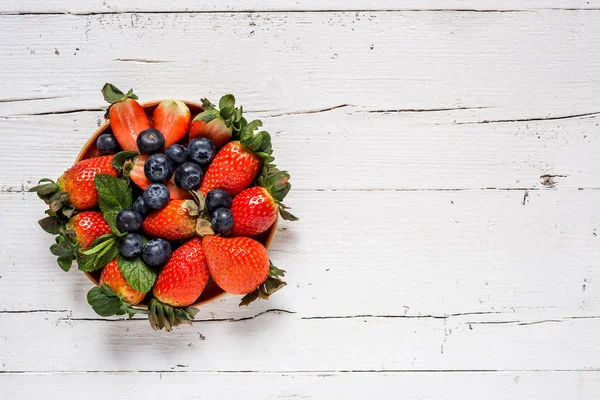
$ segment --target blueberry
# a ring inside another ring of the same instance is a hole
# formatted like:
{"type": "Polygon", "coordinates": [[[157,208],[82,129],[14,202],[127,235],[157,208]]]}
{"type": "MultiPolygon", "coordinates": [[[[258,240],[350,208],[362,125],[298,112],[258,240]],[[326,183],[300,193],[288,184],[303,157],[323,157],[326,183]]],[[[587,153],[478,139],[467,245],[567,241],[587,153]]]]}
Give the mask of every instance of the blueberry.
{"type": "Polygon", "coordinates": [[[151,209],[156,210],[161,209],[166,206],[169,201],[170,195],[169,190],[162,184],[156,183],[148,186],[148,188],[142,193],[143,200],[146,206],[151,209]]]}
{"type": "Polygon", "coordinates": [[[141,132],[140,132],[136,140],[136,143],[141,153],[148,154],[152,154],[160,152],[164,146],[165,142],[164,136],[161,132],[153,128],[149,128],[141,132]]]}
{"type": "Polygon", "coordinates": [[[166,149],[165,153],[170,160],[171,160],[174,165],[179,165],[187,161],[187,150],[185,146],[179,144],[175,144],[170,146],[166,149]]]}
{"type": "Polygon", "coordinates": [[[211,162],[215,155],[215,146],[213,142],[209,139],[204,137],[194,139],[189,143],[187,153],[188,159],[195,162],[201,166],[207,166],[211,162]]]}
{"type": "Polygon", "coordinates": [[[150,210],[146,204],[145,203],[142,196],[139,196],[133,204],[133,210],[134,210],[141,214],[142,216],[147,214],[150,210]]]}
{"type": "Polygon", "coordinates": [[[118,248],[121,254],[122,255],[127,258],[133,258],[139,256],[142,252],[143,245],[143,241],[142,237],[138,234],[134,233],[129,233],[121,239],[118,245],[118,248]]]}
{"type": "Polygon", "coordinates": [[[122,232],[136,232],[142,229],[142,216],[139,212],[132,210],[126,209],[120,211],[117,215],[117,228],[122,232]]]}
{"type": "Polygon", "coordinates": [[[114,135],[110,133],[106,133],[99,136],[96,141],[96,145],[98,150],[101,154],[112,154],[116,153],[119,148],[119,145],[114,135]]]}
{"type": "Polygon", "coordinates": [[[145,263],[149,266],[153,267],[157,267],[167,262],[170,258],[172,254],[171,246],[169,242],[163,239],[156,238],[148,241],[142,250],[142,258],[145,263]]]}
{"type": "Polygon", "coordinates": [[[175,184],[180,188],[186,190],[193,190],[198,189],[200,185],[202,180],[203,174],[202,170],[198,164],[191,162],[185,162],[176,169],[174,177],[175,184]]]}
{"type": "Polygon", "coordinates": [[[232,198],[228,193],[223,190],[219,189],[214,189],[207,194],[206,201],[206,205],[210,214],[214,213],[213,212],[217,209],[223,207],[229,209],[232,204],[232,198]]]}
{"type": "Polygon", "coordinates": [[[172,163],[166,155],[161,153],[160,153],[150,155],[144,165],[144,171],[145,175],[151,182],[158,183],[163,182],[170,179],[173,174],[174,168],[172,163]]]}
{"type": "Polygon", "coordinates": [[[215,210],[212,214],[212,221],[213,229],[218,233],[226,235],[230,233],[233,226],[234,220],[233,216],[230,210],[226,208],[222,207],[215,210]]]}

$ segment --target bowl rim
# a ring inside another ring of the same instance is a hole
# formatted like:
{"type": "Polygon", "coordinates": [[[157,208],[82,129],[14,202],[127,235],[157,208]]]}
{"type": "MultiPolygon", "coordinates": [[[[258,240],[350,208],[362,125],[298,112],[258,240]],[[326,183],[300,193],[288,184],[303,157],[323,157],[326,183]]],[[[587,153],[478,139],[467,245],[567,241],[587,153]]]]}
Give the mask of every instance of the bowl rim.
{"type": "MultiPolygon", "coordinates": [[[[96,139],[110,127],[110,123],[107,119],[92,135],[84,145],[76,158],[75,163],[79,162],[85,159],[84,157],[95,144],[96,139]]],[[[268,251],[274,239],[278,223],[278,217],[271,227],[266,232],[266,238],[263,244],[268,251]]],[[[189,306],[193,307],[198,307],[215,301],[224,297],[227,293],[223,291],[212,297],[194,303],[189,306]]],[[[141,102],[140,104],[146,112],[146,109],[158,106],[163,100],[151,100],[153,101],[141,102]]],[[[196,102],[185,100],[181,100],[189,107],[202,109],[202,105],[196,102]]],[[[83,272],[93,284],[97,286],[99,282],[88,272],[83,272]]],[[[139,303],[134,307],[145,308],[143,309],[149,308],[147,304],[139,303]]]]}

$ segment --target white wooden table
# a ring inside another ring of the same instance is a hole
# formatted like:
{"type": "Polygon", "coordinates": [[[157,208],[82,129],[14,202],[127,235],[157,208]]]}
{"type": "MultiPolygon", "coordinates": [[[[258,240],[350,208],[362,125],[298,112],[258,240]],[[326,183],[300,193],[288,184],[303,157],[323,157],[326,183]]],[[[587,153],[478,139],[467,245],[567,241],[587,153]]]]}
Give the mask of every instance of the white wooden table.
{"type": "Polygon", "coordinates": [[[0,5],[0,399],[228,398],[259,399],[599,399],[600,391],[600,1],[368,0],[220,0],[167,2],[163,0],[1,0],[0,5]],[[27,190],[41,177],[58,177],[102,120],[104,103],[99,90],[107,80],[124,89],[135,88],[142,101],[176,96],[191,100],[233,92],[252,118],[260,118],[272,133],[279,165],[291,171],[294,187],[287,201],[302,221],[281,224],[270,255],[277,265],[287,270],[289,286],[271,299],[240,310],[234,295],[202,308],[196,323],[169,333],[151,331],[145,319],[98,319],[84,299],[90,284],[78,270],[62,273],[47,250],[53,239],[36,226],[45,206],[27,190]]]}

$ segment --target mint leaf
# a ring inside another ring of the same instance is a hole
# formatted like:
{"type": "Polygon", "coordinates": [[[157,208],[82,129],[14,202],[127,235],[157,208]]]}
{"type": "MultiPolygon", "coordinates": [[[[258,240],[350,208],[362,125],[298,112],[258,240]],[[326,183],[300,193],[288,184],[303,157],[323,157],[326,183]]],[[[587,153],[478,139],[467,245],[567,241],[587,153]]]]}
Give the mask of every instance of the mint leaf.
{"type": "Polygon", "coordinates": [[[97,314],[104,317],[116,315],[122,315],[126,313],[127,309],[127,305],[106,283],[101,286],[92,288],[87,295],[87,300],[97,314]]]}
{"type": "Polygon", "coordinates": [[[117,257],[117,261],[122,274],[125,279],[133,288],[143,293],[149,292],[155,281],[156,277],[156,273],[151,269],[138,257],[131,259],[127,259],[119,254],[117,257]]]}
{"type": "Polygon", "coordinates": [[[81,253],[82,255],[78,262],[78,266],[79,270],[86,272],[94,271],[102,268],[115,258],[119,252],[116,241],[117,234],[109,234],[108,235],[104,235],[94,241],[90,247],[85,251],[81,253]]]}
{"type": "Polygon", "coordinates": [[[87,301],[98,315],[105,317],[116,315],[122,315],[127,313],[131,319],[135,313],[141,313],[147,314],[148,310],[133,307],[121,299],[106,283],[101,286],[92,288],[87,295],[87,301]]]}
{"type": "Polygon", "coordinates": [[[107,174],[97,174],[94,179],[94,183],[99,195],[99,205],[105,219],[113,232],[119,232],[116,226],[116,216],[121,210],[131,208],[133,202],[131,189],[127,183],[112,176],[107,174]]]}

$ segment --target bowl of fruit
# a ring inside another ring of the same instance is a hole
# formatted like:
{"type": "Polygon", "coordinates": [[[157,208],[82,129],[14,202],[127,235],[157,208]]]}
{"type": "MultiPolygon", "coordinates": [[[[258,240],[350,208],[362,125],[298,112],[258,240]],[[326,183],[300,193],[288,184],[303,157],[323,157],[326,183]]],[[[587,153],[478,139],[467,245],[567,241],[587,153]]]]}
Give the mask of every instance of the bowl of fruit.
{"type": "Polygon", "coordinates": [[[286,284],[282,279],[285,273],[270,262],[268,250],[275,235],[279,215],[288,220],[298,220],[282,202],[290,189],[289,174],[275,167],[270,133],[259,129],[263,124],[258,120],[246,121],[242,107],[236,107],[234,95],[224,95],[216,106],[205,98],[199,103],[171,99],[141,103],[131,89],[125,94],[111,84],[106,84],[101,91],[109,105],[105,116],[108,120],[90,138],[80,152],[74,164],[55,181],[44,178],[32,189],[47,205],[46,215],[38,224],[47,232],[57,237],[50,250],[63,270],[69,272],[74,261],[95,285],[88,293],[87,301],[100,316],[147,314],[152,328],[170,330],[174,326],[192,321],[200,306],[227,294],[242,295],[240,307],[258,299],[266,299],[286,284]]]}

